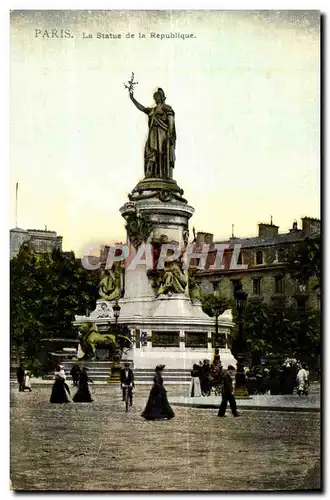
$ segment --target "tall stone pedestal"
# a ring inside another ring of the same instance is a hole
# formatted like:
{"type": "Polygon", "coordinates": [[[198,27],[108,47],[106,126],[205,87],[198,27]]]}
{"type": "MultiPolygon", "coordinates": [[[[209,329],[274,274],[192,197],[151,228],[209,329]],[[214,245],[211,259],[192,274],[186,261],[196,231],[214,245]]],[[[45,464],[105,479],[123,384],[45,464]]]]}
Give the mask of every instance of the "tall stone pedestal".
{"type": "MultiPolygon", "coordinates": [[[[147,262],[143,262],[134,267],[125,269],[124,282],[124,296],[118,301],[121,308],[118,323],[127,325],[130,329],[133,340],[132,349],[123,357],[133,362],[135,369],[152,369],[159,364],[165,364],[168,369],[190,370],[193,364],[205,359],[212,360],[215,352],[212,340],[215,328],[215,321],[203,312],[199,301],[190,300],[188,285],[182,293],[158,295],[147,262]]],[[[136,216],[135,230],[139,225],[142,219],[147,218],[152,227],[148,235],[143,241],[151,245],[174,244],[183,250],[187,244],[189,236],[188,221],[195,211],[183,197],[183,192],[174,180],[150,179],[140,181],[129,196],[129,201],[121,207],[120,211],[126,223],[136,216]]],[[[106,325],[114,321],[111,303],[101,300],[89,318],[82,317],[76,318],[76,324],[87,320],[96,322],[101,332],[106,329],[106,325]]],[[[230,334],[233,327],[231,312],[227,310],[219,319],[219,334],[230,334]]],[[[226,368],[229,364],[236,365],[235,359],[228,348],[219,349],[222,365],[226,368]]],[[[130,250],[135,252],[138,248],[138,230],[134,232],[128,228],[128,239],[130,250]]],[[[188,284],[188,272],[184,270],[186,277],[188,284]]]]}
{"type": "MultiPolygon", "coordinates": [[[[184,292],[157,296],[146,263],[125,271],[125,295],[120,301],[121,311],[119,321],[128,325],[133,333],[134,343],[131,356],[136,368],[153,368],[158,364],[165,364],[168,369],[191,369],[193,363],[205,359],[213,358],[212,336],[215,321],[204,313],[199,302],[190,300],[188,284],[184,292]]],[[[183,192],[174,180],[144,179],[134,189],[127,202],[120,209],[121,214],[126,220],[133,212],[147,218],[152,222],[153,229],[145,242],[153,245],[165,243],[177,245],[183,250],[189,239],[188,221],[195,211],[183,197],[183,192]]],[[[229,311],[219,318],[220,332],[229,334],[233,326],[231,315],[229,311]]],[[[220,349],[221,360],[224,366],[236,363],[229,349],[220,349]]],[[[186,276],[188,283],[188,270],[186,276]]]]}

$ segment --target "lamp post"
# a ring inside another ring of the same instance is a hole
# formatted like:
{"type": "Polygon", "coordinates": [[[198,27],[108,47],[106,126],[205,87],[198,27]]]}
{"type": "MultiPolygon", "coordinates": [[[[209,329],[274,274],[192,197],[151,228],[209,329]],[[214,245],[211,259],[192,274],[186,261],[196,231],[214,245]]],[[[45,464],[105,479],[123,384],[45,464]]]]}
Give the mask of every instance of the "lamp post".
{"type": "Polygon", "coordinates": [[[215,347],[213,363],[216,364],[220,361],[219,350],[220,345],[219,340],[219,329],[218,320],[219,316],[223,313],[222,306],[219,305],[215,305],[214,309],[215,323],[215,347]]]}
{"type": "Polygon", "coordinates": [[[244,367],[244,353],[245,343],[243,327],[243,313],[244,307],[248,294],[244,292],[241,284],[237,289],[234,296],[236,304],[236,308],[238,315],[238,333],[233,343],[233,353],[236,358],[237,362],[237,367],[235,381],[235,395],[244,396],[248,396],[246,385],[244,367]]]}
{"type": "MultiPolygon", "coordinates": [[[[119,358],[122,356],[116,354],[114,357],[112,366],[111,371],[111,375],[110,380],[114,382],[118,382],[120,378],[120,368],[121,370],[120,363],[121,359],[119,358]]],[[[112,307],[115,321],[115,332],[117,336],[118,321],[120,314],[121,307],[118,303],[117,299],[112,307]]]]}
{"type": "Polygon", "coordinates": [[[119,324],[118,323],[118,320],[120,313],[121,308],[119,304],[118,305],[118,300],[116,300],[114,305],[112,307],[114,315],[115,321],[115,325],[119,324]]]}

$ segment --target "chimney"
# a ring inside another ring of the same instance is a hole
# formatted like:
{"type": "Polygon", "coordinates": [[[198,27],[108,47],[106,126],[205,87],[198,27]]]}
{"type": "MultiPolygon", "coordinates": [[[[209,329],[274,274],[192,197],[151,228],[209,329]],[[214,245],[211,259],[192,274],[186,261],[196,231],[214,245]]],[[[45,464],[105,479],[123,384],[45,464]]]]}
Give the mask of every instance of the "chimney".
{"type": "Polygon", "coordinates": [[[198,247],[203,245],[204,244],[210,244],[210,246],[213,242],[213,235],[212,233],[198,232],[197,233],[196,242],[196,246],[198,247]]]}
{"type": "Polygon", "coordinates": [[[258,223],[259,230],[258,235],[260,239],[262,239],[270,237],[275,237],[279,234],[278,233],[279,226],[273,225],[275,224],[260,223],[259,225],[258,223]]]}
{"type": "Polygon", "coordinates": [[[289,233],[295,233],[303,231],[300,229],[298,229],[298,224],[296,220],[294,220],[293,224],[291,229],[289,229],[289,233]]]}
{"type": "Polygon", "coordinates": [[[302,227],[303,235],[307,237],[317,233],[320,233],[321,229],[321,223],[320,219],[313,218],[307,217],[301,218],[302,222],[302,227]]]}

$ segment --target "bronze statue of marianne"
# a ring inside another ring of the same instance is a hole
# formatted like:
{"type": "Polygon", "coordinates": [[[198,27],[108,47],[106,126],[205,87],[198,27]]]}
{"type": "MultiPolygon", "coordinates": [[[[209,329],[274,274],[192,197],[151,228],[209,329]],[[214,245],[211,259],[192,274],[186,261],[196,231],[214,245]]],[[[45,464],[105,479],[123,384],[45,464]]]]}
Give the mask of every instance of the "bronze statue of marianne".
{"type": "Polygon", "coordinates": [[[154,94],[154,98],[156,106],[149,108],[142,106],[134,97],[134,90],[132,84],[129,88],[129,95],[131,100],[138,109],[148,115],[149,132],[145,147],[144,158],[144,167],[145,177],[149,177],[167,179],[172,179],[175,160],[176,130],[175,129],[175,117],[173,109],[169,105],[165,103],[166,98],[163,90],[160,87],[154,94]]]}

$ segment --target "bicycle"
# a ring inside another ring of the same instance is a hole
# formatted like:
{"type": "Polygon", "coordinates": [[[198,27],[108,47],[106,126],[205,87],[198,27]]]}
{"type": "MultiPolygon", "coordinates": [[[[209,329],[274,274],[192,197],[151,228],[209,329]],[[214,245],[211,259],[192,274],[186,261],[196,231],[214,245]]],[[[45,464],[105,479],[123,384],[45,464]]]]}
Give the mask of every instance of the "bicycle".
{"type": "Polygon", "coordinates": [[[130,385],[124,385],[123,383],[122,387],[124,390],[124,397],[125,407],[125,411],[128,412],[128,408],[132,397],[132,386],[130,385]]]}

